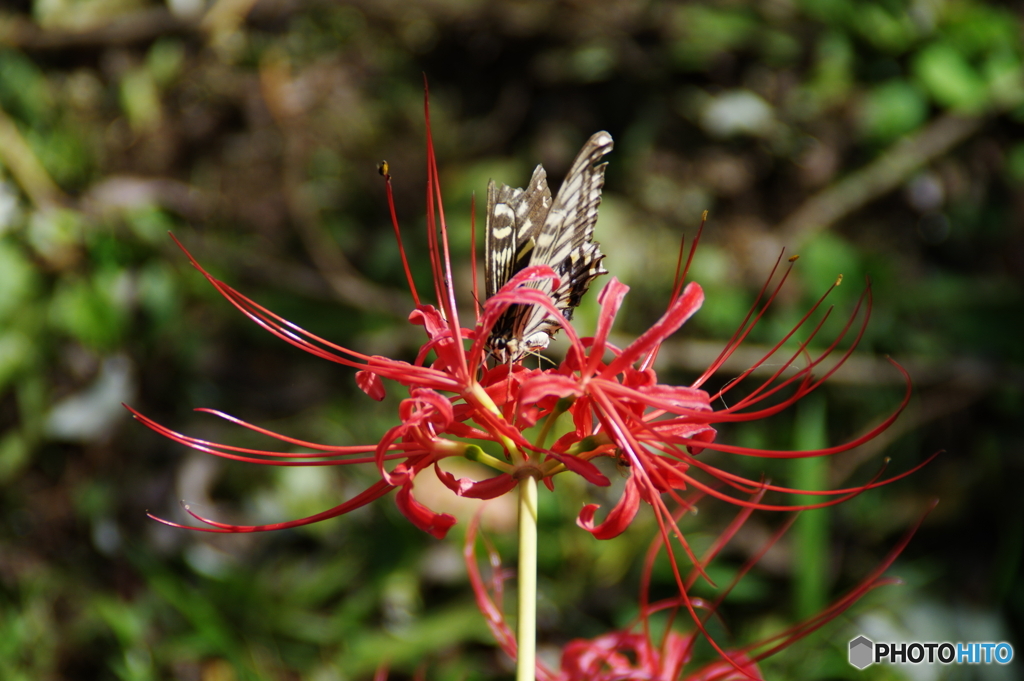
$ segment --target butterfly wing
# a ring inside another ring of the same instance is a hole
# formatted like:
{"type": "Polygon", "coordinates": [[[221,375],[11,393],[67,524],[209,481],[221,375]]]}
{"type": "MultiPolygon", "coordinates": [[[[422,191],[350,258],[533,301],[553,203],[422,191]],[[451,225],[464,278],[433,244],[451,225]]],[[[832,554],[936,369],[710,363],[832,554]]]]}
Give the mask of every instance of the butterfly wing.
{"type": "MultiPolygon", "coordinates": [[[[541,166],[537,166],[527,190],[498,187],[492,181],[488,188],[485,271],[487,297],[491,296],[518,271],[529,265],[543,264],[551,267],[559,276],[559,286],[553,290],[550,281],[534,282],[528,285],[547,292],[566,320],[571,319],[573,311],[595,277],[606,272],[601,265],[603,256],[593,238],[606,164],[599,161],[612,149],[613,141],[609,133],[601,131],[593,135],[579,152],[553,202],[546,181],[546,174],[541,166]]],[[[512,305],[504,312],[492,329],[488,344],[492,354],[500,361],[516,361],[532,350],[544,348],[559,328],[558,321],[550,317],[546,309],[532,305],[512,305]]]]}
{"type": "MultiPolygon", "coordinates": [[[[600,264],[604,256],[593,238],[607,163],[600,160],[613,148],[612,136],[602,130],[591,137],[576,157],[548,212],[543,229],[538,234],[532,260],[532,264],[545,264],[551,267],[559,277],[559,286],[552,291],[550,281],[535,282],[535,286],[549,293],[565,320],[571,320],[573,312],[595,277],[608,272],[600,264]]],[[[549,338],[560,328],[559,321],[551,318],[549,311],[537,306],[530,306],[516,337],[521,338],[526,350],[531,347],[545,347],[549,338]]]]}
{"type": "Polygon", "coordinates": [[[491,297],[520,270],[528,265],[537,236],[543,227],[552,202],[551,194],[546,181],[546,173],[542,166],[537,165],[527,189],[512,188],[506,185],[497,186],[492,180],[488,186],[487,219],[485,233],[485,281],[486,297],[491,297]]]}

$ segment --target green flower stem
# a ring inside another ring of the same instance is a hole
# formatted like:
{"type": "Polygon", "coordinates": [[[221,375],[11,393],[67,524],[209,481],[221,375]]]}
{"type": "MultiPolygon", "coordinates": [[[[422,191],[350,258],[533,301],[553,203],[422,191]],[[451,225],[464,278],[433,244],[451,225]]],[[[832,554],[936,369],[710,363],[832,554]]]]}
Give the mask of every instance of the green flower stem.
{"type": "MultiPolygon", "coordinates": [[[[504,419],[503,415],[484,388],[478,383],[474,382],[470,392],[480,405],[500,418],[504,419]]],[[[499,435],[499,440],[508,452],[514,462],[520,462],[528,459],[528,455],[524,455],[519,449],[517,445],[508,437],[503,435],[499,435]]]]}
{"type": "Polygon", "coordinates": [[[477,462],[498,470],[504,473],[514,473],[514,467],[506,462],[501,460],[486,453],[483,449],[476,445],[469,445],[465,447],[463,455],[466,459],[477,462]]]}
{"type": "Polygon", "coordinates": [[[568,410],[574,402],[576,398],[572,397],[570,398],[563,398],[558,400],[555,407],[548,416],[545,421],[535,444],[540,448],[544,448],[548,436],[552,427],[560,416],[568,410]]]}
{"type": "Polygon", "coordinates": [[[537,479],[531,475],[525,475],[519,485],[519,562],[518,569],[517,666],[516,681],[535,681],[536,659],[536,614],[537,592],[537,506],[538,492],[537,479]]]}
{"type": "MultiPolygon", "coordinates": [[[[797,617],[807,617],[820,611],[828,601],[829,547],[829,508],[802,511],[794,525],[793,548],[796,559],[794,565],[795,603],[797,617]]],[[[796,417],[794,448],[798,450],[810,450],[828,447],[826,402],[819,393],[805,397],[799,404],[796,417]]],[[[794,480],[797,487],[808,490],[819,490],[828,488],[829,461],[827,457],[815,456],[791,460],[794,472],[794,480]]],[[[798,503],[812,504],[820,502],[820,498],[813,495],[800,495],[798,503]]]]}
{"type": "Polygon", "coordinates": [[[580,456],[597,449],[599,447],[614,443],[606,433],[602,432],[585,438],[568,448],[564,453],[574,456],[580,456]]]}

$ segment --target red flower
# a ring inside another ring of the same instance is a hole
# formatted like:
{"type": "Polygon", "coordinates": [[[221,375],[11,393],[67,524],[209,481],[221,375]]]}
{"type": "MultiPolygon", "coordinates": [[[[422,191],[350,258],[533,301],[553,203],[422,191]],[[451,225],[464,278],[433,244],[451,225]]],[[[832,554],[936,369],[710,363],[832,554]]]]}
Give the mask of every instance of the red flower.
{"type": "MultiPolygon", "coordinates": [[[[746,521],[753,509],[743,509],[699,560],[684,581],[686,588],[676,597],[653,603],[647,599],[654,563],[665,543],[660,534],[650,546],[645,560],[640,598],[640,615],[631,626],[590,639],[575,639],[563,646],[559,669],[554,671],[538,660],[536,674],[538,681],[623,681],[633,679],[656,681],[756,681],[763,678],[758,667],[759,662],[789,646],[836,618],[865,594],[881,586],[899,583],[898,579],[882,577],[907,544],[924,518],[911,528],[876,568],[850,591],[817,614],[769,638],[741,647],[724,649],[709,636],[704,626],[738,582],[782,536],[797,517],[793,514],[742,567],[729,585],[723,586],[713,602],[687,596],[689,588],[746,521]],[[693,651],[698,635],[704,635],[718,653],[719,659],[698,664],[693,663],[693,651]],[[683,633],[675,626],[679,609],[688,610],[696,629],[683,633]],[[651,618],[663,614],[664,633],[654,636],[651,618]]],[[[478,518],[469,527],[464,548],[464,559],[478,605],[500,647],[514,660],[517,656],[516,640],[500,606],[506,574],[500,567],[500,558],[492,547],[487,547],[492,578],[486,583],[478,566],[475,552],[478,518]]],[[[704,494],[695,492],[686,499],[686,508],[695,504],[704,494]]],[[[763,491],[753,496],[758,501],[763,491]]]]}
{"type": "Polygon", "coordinates": [[[187,511],[213,532],[249,532],[293,527],[341,515],[397,489],[397,506],[413,524],[440,539],[456,521],[451,515],[433,512],[413,496],[415,478],[429,467],[456,495],[485,499],[509,492],[524,475],[536,476],[552,488],[554,476],[568,470],[599,486],[610,483],[592,462],[598,456],[616,457],[629,465],[631,476],[617,505],[598,523],[594,505],[582,509],[577,524],[601,539],[616,536],[631,522],[641,500],[653,506],[664,535],[675,534],[686,547],[662,496],[680,501],[679,490],[693,489],[754,509],[814,508],[831,505],[909,473],[847,489],[813,493],[746,479],[705,463],[697,454],[708,448],[739,455],[788,458],[829,455],[855,447],[887,428],[906,404],[910,391],[898,409],[867,435],[825,450],[798,452],[756,450],[714,442],[716,423],[762,419],[786,408],[814,390],[849,357],[869,317],[865,313],[850,345],[819,379],[812,376],[854,326],[861,305],[854,312],[840,337],[802,367],[794,366],[820,328],[820,323],[788,359],[774,359],[776,351],[807,321],[818,305],[762,360],[713,396],[700,388],[743,341],[775,297],[786,276],[766,296],[767,284],[749,316],[708,371],[690,387],[660,384],[652,367],[661,344],[701,307],[705,294],[695,282],[682,287],[689,264],[679,275],[665,314],[635,341],[620,350],[607,337],[628,288],[613,277],[599,294],[601,309],[594,336],[581,338],[567,321],[562,324],[571,349],[557,368],[530,370],[520,364],[487,367],[487,340],[494,324],[509,305],[537,305],[547,308],[554,319],[564,319],[547,294],[527,284],[557,277],[549,266],[524,268],[484,304],[472,329],[461,326],[452,279],[447,232],[427,113],[427,225],[436,307],[421,302],[403,250],[386,166],[382,167],[394,226],[415,308],[408,319],[425,330],[426,341],[412,363],[360,353],[327,341],[287,321],[212,276],[185,250],[190,261],[226,299],[260,326],[285,341],[322,358],[354,369],[356,384],[374,399],[384,399],[386,380],[399,384],[409,393],[399,406],[398,423],[375,444],[346,447],[315,444],[272,432],[214,410],[200,409],[309,452],[301,454],[244,448],[209,442],[172,431],[129,407],[136,418],[155,431],[195,449],[235,460],[286,466],[376,464],[382,479],[352,499],[322,513],[287,522],[256,526],[227,525],[187,511]],[[440,459],[462,456],[492,466],[498,474],[480,481],[455,478],[438,467],[440,459]],[[780,366],[772,376],[726,409],[711,408],[769,358],[780,366]],[[743,499],[758,491],[823,495],[825,502],[794,507],[743,499]],[[549,446],[546,442],[556,418],[568,411],[575,426],[549,446]],[[532,442],[523,431],[543,421],[540,436],[532,442]],[[479,444],[504,453],[501,458],[487,453],[479,444]]]}

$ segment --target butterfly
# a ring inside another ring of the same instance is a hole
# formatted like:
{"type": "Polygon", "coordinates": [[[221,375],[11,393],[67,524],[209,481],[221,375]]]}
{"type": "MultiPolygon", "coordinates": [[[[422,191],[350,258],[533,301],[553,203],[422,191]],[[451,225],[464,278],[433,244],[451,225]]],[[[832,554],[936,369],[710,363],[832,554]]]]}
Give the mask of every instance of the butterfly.
{"type": "MultiPolygon", "coordinates": [[[[571,320],[573,312],[595,277],[607,273],[600,263],[604,257],[593,237],[607,162],[600,162],[614,145],[610,133],[602,131],[592,135],[579,152],[553,201],[543,166],[537,165],[527,189],[497,186],[492,179],[488,184],[487,216],[485,240],[485,284],[487,297],[491,297],[519,271],[531,265],[548,265],[558,275],[559,285],[553,289],[550,278],[525,284],[546,292],[565,320],[571,320]]],[[[492,328],[487,343],[488,353],[499,363],[515,363],[530,353],[544,350],[560,327],[559,320],[552,318],[548,310],[533,304],[512,304],[504,311],[492,328]]]]}

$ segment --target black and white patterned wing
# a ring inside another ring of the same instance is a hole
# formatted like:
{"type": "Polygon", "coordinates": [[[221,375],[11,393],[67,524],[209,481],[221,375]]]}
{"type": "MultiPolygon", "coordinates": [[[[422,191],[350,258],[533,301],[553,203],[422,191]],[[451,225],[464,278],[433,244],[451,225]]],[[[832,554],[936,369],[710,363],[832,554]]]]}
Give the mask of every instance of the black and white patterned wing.
{"type": "Polygon", "coordinates": [[[506,185],[497,186],[493,180],[489,182],[485,236],[485,291],[488,298],[492,296],[520,270],[528,265],[539,233],[543,227],[552,202],[551,194],[546,181],[546,173],[542,166],[537,165],[527,189],[512,188],[506,185]]]}
{"type": "MultiPolygon", "coordinates": [[[[517,272],[529,265],[546,264],[559,275],[559,286],[551,291],[551,281],[535,282],[528,285],[547,292],[564,319],[571,319],[573,311],[595,277],[606,272],[601,265],[602,256],[593,235],[604,179],[605,163],[599,163],[614,145],[611,136],[603,131],[592,136],[577,155],[553,202],[547,184],[544,169],[538,165],[526,191],[489,183],[485,256],[486,293],[489,298],[517,272]]],[[[558,321],[551,318],[545,309],[532,305],[511,305],[492,328],[488,342],[489,353],[503,363],[518,360],[530,352],[545,348],[559,327],[558,321]]]]}
{"type": "MultiPolygon", "coordinates": [[[[537,236],[530,264],[547,264],[559,275],[559,286],[552,291],[549,280],[533,284],[548,293],[566,320],[571,320],[573,312],[595,277],[608,272],[601,266],[603,255],[593,238],[607,163],[601,159],[612,150],[613,140],[609,133],[602,131],[592,136],[577,155],[547,214],[544,225],[537,236]]],[[[546,347],[550,339],[559,328],[558,320],[552,319],[548,311],[536,306],[529,306],[513,336],[522,346],[515,349],[521,356],[530,350],[546,347]]]]}

